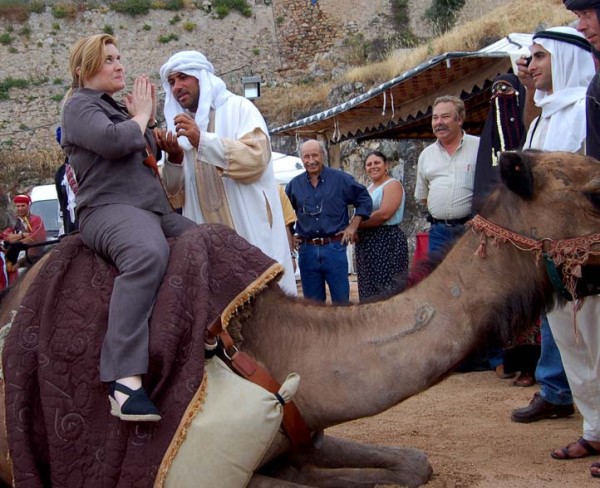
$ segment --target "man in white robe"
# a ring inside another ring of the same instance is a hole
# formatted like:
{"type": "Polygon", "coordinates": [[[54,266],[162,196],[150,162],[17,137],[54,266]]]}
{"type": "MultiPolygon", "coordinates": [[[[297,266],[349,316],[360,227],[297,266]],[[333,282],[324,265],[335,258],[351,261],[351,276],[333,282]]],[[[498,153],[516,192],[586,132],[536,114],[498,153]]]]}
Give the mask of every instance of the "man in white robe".
{"type": "Polygon", "coordinates": [[[164,164],[163,177],[168,195],[172,198],[183,197],[183,215],[199,223],[220,223],[228,225],[247,240],[284,266],[285,273],[279,284],[286,293],[296,295],[297,290],[281,204],[271,162],[270,139],[265,121],[252,102],[227,90],[224,82],[214,74],[214,66],[198,51],[182,51],[172,56],[159,70],[165,93],[164,112],[167,128],[154,131],[158,144],[167,154],[164,164]]]}

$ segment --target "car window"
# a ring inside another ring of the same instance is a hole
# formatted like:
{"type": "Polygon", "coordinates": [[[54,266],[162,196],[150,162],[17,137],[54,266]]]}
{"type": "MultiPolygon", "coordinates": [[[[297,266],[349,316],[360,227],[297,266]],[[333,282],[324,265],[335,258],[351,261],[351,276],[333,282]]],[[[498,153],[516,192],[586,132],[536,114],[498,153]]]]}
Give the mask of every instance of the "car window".
{"type": "Polygon", "coordinates": [[[40,216],[43,220],[47,235],[48,238],[52,238],[57,237],[61,226],[61,223],[59,219],[59,206],[57,198],[50,200],[39,200],[32,202],[30,209],[32,214],[40,216]]]}

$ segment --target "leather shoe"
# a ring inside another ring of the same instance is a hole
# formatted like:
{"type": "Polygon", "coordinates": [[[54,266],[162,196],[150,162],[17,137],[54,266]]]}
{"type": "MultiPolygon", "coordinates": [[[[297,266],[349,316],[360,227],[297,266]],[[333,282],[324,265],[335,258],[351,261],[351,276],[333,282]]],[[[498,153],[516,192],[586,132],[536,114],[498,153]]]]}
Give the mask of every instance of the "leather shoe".
{"type": "Polygon", "coordinates": [[[546,401],[537,393],[535,393],[528,406],[513,410],[511,414],[511,420],[520,423],[530,423],[545,419],[554,419],[566,417],[574,414],[574,409],[573,404],[563,405],[556,405],[546,401]]]}

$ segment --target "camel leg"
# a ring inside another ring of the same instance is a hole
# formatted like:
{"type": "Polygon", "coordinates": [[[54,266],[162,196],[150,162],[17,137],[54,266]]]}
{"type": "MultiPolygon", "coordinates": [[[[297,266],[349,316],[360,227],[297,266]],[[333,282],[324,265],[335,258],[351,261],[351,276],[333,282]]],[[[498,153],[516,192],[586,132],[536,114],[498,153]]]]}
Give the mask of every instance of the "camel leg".
{"type": "Polygon", "coordinates": [[[348,440],[325,436],[320,447],[306,449],[288,456],[288,463],[280,464],[268,474],[295,484],[290,486],[317,486],[325,488],[371,488],[381,484],[394,484],[411,487],[421,486],[431,479],[432,469],[424,453],[415,449],[386,446],[368,445],[348,440]]]}

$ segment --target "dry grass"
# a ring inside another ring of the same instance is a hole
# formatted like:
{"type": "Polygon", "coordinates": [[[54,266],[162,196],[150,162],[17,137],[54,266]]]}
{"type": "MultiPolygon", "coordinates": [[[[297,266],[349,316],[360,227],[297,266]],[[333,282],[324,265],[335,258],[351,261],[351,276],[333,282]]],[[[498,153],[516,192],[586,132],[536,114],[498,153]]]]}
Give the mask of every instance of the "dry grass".
{"type": "Polygon", "coordinates": [[[290,121],[303,116],[308,112],[316,108],[325,109],[328,94],[331,88],[330,84],[323,84],[316,86],[310,86],[304,84],[288,87],[281,86],[268,89],[268,96],[262,96],[257,101],[257,106],[269,123],[276,121],[290,121]]]}
{"type": "Polygon", "coordinates": [[[59,147],[50,149],[35,151],[10,151],[6,150],[0,151],[0,186],[13,195],[19,193],[25,193],[29,191],[32,186],[47,183],[53,183],[54,174],[64,159],[64,155],[59,147]]]}
{"type": "MultiPolygon", "coordinates": [[[[413,49],[405,49],[394,52],[384,61],[352,69],[341,79],[335,82],[339,85],[352,82],[360,82],[369,87],[375,86],[397,76],[418,65],[433,56],[454,51],[474,51],[513,32],[533,32],[542,28],[567,24],[575,19],[574,15],[565,9],[562,0],[515,0],[510,3],[499,7],[476,20],[459,25],[447,33],[413,49]]],[[[260,108],[270,122],[278,121],[282,124],[325,108],[328,94],[333,85],[328,83],[315,87],[310,87],[298,85],[281,90],[268,90],[261,99],[260,108]]]]}

